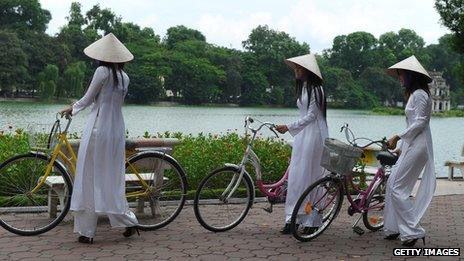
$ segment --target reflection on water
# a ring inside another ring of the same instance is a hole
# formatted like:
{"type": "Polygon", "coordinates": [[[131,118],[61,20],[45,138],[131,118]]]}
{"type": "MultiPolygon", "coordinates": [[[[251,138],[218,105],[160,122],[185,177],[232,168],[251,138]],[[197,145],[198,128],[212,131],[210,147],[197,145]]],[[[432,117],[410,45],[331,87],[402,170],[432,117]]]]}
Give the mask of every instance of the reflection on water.
{"type": "MultiPolygon", "coordinates": [[[[197,134],[201,132],[206,133],[224,133],[231,131],[243,133],[243,121],[245,116],[249,115],[263,121],[269,121],[278,124],[285,124],[297,119],[297,110],[290,108],[248,108],[226,107],[207,107],[185,106],[165,107],[126,105],[123,110],[127,130],[132,137],[142,136],[146,130],[153,134],[167,131],[197,134]]],[[[343,140],[344,136],[339,131],[344,122],[349,123],[356,136],[377,139],[386,136],[387,138],[394,134],[399,133],[405,126],[404,116],[388,116],[372,115],[365,111],[345,110],[328,110],[328,121],[330,136],[343,140]]],[[[443,165],[446,160],[458,159],[464,142],[464,118],[432,118],[431,124],[434,146],[436,167],[439,176],[447,176],[447,171],[443,165]]],[[[29,123],[52,123],[55,117],[56,112],[65,105],[56,105],[20,102],[0,102],[0,129],[4,129],[8,125],[15,127],[24,127],[29,123]]],[[[81,132],[85,122],[85,116],[90,110],[86,110],[75,116],[71,128],[71,132],[81,132]]],[[[270,132],[265,130],[262,134],[266,136],[273,136],[270,132]]],[[[292,139],[291,135],[287,134],[281,137],[287,139],[292,139]]]]}

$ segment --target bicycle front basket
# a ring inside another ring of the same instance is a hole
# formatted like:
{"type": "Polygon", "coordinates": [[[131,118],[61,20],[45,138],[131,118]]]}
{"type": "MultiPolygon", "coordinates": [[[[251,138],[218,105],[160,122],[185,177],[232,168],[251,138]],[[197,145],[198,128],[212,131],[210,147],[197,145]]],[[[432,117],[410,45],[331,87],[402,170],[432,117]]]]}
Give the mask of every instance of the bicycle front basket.
{"type": "Polygon", "coordinates": [[[352,146],[338,140],[330,138],[327,138],[324,143],[324,148],[322,157],[321,162],[321,166],[330,171],[336,173],[344,175],[352,172],[353,168],[360,157],[361,157],[363,150],[359,148],[352,146]]]}

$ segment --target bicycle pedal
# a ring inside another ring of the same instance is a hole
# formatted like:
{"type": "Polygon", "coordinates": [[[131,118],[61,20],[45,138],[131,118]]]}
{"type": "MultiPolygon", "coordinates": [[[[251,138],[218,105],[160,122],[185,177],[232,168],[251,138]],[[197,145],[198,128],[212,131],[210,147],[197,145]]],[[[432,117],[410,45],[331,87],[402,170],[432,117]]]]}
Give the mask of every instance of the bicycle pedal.
{"type": "Polygon", "coordinates": [[[361,227],[357,226],[356,226],[354,227],[353,228],[353,232],[354,232],[359,235],[363,235],[365,232],[361,227]]]}

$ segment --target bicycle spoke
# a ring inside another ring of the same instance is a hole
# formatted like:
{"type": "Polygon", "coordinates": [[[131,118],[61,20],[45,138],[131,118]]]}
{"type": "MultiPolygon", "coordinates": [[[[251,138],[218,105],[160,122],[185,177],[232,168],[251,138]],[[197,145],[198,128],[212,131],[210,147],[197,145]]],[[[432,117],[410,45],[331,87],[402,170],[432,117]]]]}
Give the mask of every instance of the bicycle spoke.
{"type": "Polygon", "coordinates": [[[206,228],[213,231],[224,231],[230,229],[239,224],[246,214],[251,205],[249,201],[252,192],[246,180],[245,176],[240,179],[234,178],[239,173],[225,168],[216,171],[207,176],[201,183],[196,195],[194,205],[195,214],[200,223],[206,228]],[[233,188],[238,185],[234,192],[233,188]]]}
{"type": "MultiPolygon", "coordinates": [[[[47,231],[56,225],[65,215],[69,206],[69,199],[68,194],[63,194],[64,198],[60,201],[57,195],[48,195],[45,185],[38,189],[35,193],[31,193],[32,189],[37,186],[39,177],[44,175],[45,170],[48,160],[31,155],[22,155],[13,160],[8,161],[0,170],[0,219],[9,231],[19,234],[37,234],[47,231]],[[48,205],[49,202],[56,202],[56,216],[51,212],[47,212],[52,209],[48,205]]],[[[64,189],[66,190],[67,185],[65,182],[64,189]]]]}
{"type": "Polygon", "coordinates": [[[364,206],[365,210],[363,214],[363,222],[366,227],[370,230],[374,231],[378,230],[382,228],[384,223],[383,220],[384,203],[385,187],[386,180],[382,180],[378,186],[374,188],[375,190],[369,197],[366,202],[366,205],[364,206]]]}
{"type": "Polygon", "coordinates": [[[299,241],[308,241],[313,239],[322,233],[336,217],[341,207],[342,195],[339,190],[337,181],[330,178],[323,178],[313,184],[302,194],[297,203],[292,214],[291,223],[293,234],[299,241]],[[302,217],[302,215],[311,215],[308,219],[312,223],[301,223],[304,225],[296,226],[302,217]],[[305,227],[310,226],[311,228],[305,227]]]}
{"type": "Polygon", "coordinates": [[[161,158],[156,153],[153,155],[149,154],[138,157],[131,161],[126,169],[126,174],[131,175],[135,175],[132,173],[138,173],[143,180],[143,182],[138,178],[130,183],[126,188],[126,193],[135,193],[140,196],[131,199],[130,205],[137,217],[142,228],[151,229],[157,228],[163,226],[172,221],[179,212],[183,205],[185,200],[185,186],[182,180],[183,174],[178,168],[167,161],[161,158]]]}

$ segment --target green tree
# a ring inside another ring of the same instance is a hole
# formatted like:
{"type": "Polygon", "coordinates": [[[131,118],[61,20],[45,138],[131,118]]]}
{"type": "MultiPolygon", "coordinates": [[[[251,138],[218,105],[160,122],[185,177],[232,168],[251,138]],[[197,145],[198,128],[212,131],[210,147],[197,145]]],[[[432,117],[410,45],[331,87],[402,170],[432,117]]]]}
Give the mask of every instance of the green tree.
{"type": "Polygon", "coordinates": [[[425,50],[430,57],[431,62],[429,66],[429,70],[434,70],[443,72],[443,77],[450,86],[452,101],[452,105],[463,104],[464,102],[464,74],[462,70],[462,62],[464,58],[464,55],[457,52],[453,46],[453,37],[450,33],[440,38],[438,44],[432,44],[426,47],[425,50]]]}
{"type": "Polygon", "coordinates": [[[367,67],[362,73],[359,78],[359,84],[368,92],[374,95],[379,101],[388,105],[394,105],[398,101],[403,101],[402,89],[398,81],[386,74],[384,68],[372,67],[367,67]]]}
{"type": "Polygon", "coordinates": [[[243,73],[242,90],[241,104],[246,105],[259,105],[264,104],[265,100],[265,93],[267,86],[268,88],[268,83],[265,76],[259,71],[255,70],[256,71],[248,71],[243,73]]]}
{"type": "Polygon", "coordinates": [[[59,72],[63,72],[71,59],[71,56],[67,47],[65,44],[59,42],[57,38],[49,36],[43,33],[38,34],[32,31],[21,32],[22,48],[27,55],[29,64],[28,69],[28,73],[30,76],[26,83],[26,89],[34,90],[34,86],[38,86],[37,79],[38,74],[49,64],[53,64],[58,66],[59,72]]]}
{"type": "Polygon", "coordinates": [[[156,35],[153,29],[148,27],[141,28],[141,27],[133,23],[120,22],[114,27],[113,31],[117,36],[120,41],[124,43],[130,43],[150,48],[156,47],[160,47],[160,36],[156,35]]]}
{"type": "Polygon", "coordinates": [[[17,89],[17,87],[25,82],[27,76],[27,58],[25,53],[21,48],[21,43],[16,34],[4,30],[0,30],[0,93],[3,93],[5,95],[10,95],[13,90],[17,89]]]}
{"type": "Polygon", "coordinates": [[[410,29],[401,28],[397,33],[393,32],[389,32],[382,34],[379,38],[379,53],[378,57],[382,62],[377,65],[383,67],[388,67],[399,61],[404,59],[414,54],[421,62],[427,68],[430,62],[430,58],[424,50],[425,43],[423,38],[419,36],[416,32],[410,29]]]}
{"type": "Polygon", "coordinates": [[[461,53],[464,53],[464,0],[435,0],[435,7],[439,14],[440,14],[442,23],[452,31],[453,35],[453,45],[455,49],[461,53]]]}
{"type": "Polygon", "coordinates": [[[45,67],[45,69],[38,75],[39,85],[39,94],[41,99],[49,101],[49,100],[53,99],[56,90],[56,86],[58,78],[58,67],[54,65],[50,64],[45,67]]]}
{"type": "Polygon", "coordinates": [[[154,102],[164,95],[163,92],[163,74],[168,70],[161,65],[164,61],[164,53],[159,51],[159,52],[139,56],[137,62],[129,63],[126,67],[126,71],[130,78],[130,84],[127,99],[129,102],[140,103],[149,103],[154,102]]]}
{"type": "MultiPolygon", "coordinates": [[[[309,53],[310,49],[308,44],[304,43],[300,43],[286,33],[274,30],[265,25],[266,26],[259,26],[252,30],[247,40],[242,42],[244,49],[251,53],[254,57],[259,66],[255,67],[265,76],[270,88],[271,86],[274,91],[277,87],[276,93],[288,93],[293,91],[293,85],[292,87],[293,77],[292,70],[284,63],[284,59],[309,53]]],[[[294,105],[294,101],[293,96],[284,95],[284,103],[294,105]]]]}
{"type": "Polygon", "coordinates": [[[242,67],[241,52],[237,50],[214,46],[209,44],[205,50],[205,57],[213,64],[217,67],[221,69],[225,72],[225,80],[219,83],[218,87],[221,93],[219,102],[223,103],[236,102],[240,94],[240,90],[242,82],[241,67],[242,67]]]}
{"type": "Polygon", "coordinates": [[[188,104],[198,104],[208,102],[218,102],[221,92],[218,86],[220,82],[224,81],[225,77],[224,71],[213,65],[210,61],[205,58],[196,58],[187,56],[179,52],[171,52],[168,58],[171,70],[170,74],[166,78],[166,89],[171,90],[175,93],[180,93],[184,102],[188,104]]]}
{"type": "Polygon", "coordinates": [[[397,58],[400,60],[404,59],[408,57],[413,54],[417,55],[421,52],[423,47],[425,43],[422,37],[420,37],[415,31],[408,29],[403,29],[405,28],[398,30],[398,35],[400,50],[397,50],[398,52],[397,58]]]}
{"type": "Polygon", "coordinates": [[[68,22],[67,25],[63,26],[57,36],[57,40],[61,43],[65,44],[70,54],[72,62],[86,60],[86,57],[83,52],[83,49],[96,39],[93,37],[88,37],[92,34],[85,34],[82,28],[85,24],[85,19],[83,15],[82,16],[81,4],[77,2],[73,2],[70,9],[69,14],[66,18],[68,22]]]}
{"type": "Polygon", "coordinates": [[[429,70],[434,70],[443,72],[444,77],[451,86],[452,90],[458,87],[461,75],[453,73],[457,68],[464,57],[464,55],[457,52],[453,48],[453,36],[449,34],[443,36],[439,39],[438,44],[432,44],[426,47],[425,50],[431,61],[428,67],[429,70]]]}
{"type": "Polygon", "coordinates": [[[237,97],[240,96],[240,90],[243,79],[242,75],[240,73],[240,65],[230,65],[226,68],[225,75],[226,73],[225,87],[223,91],[223,101],[226,102],[237,102],[237,97]]]}
{"type": "Polygon", "coordinates": [[[82,5],[78,2],[72,2],[71,4],[69,16],[65,17],[68,21],[68,25],[71,25],[79,27],[77,28],[82,28],[82,25],[83,27],[85,23],[85,19],[83,15],[82,14],[82,5]]]}
{"type": "Polygon", "coordinates": [[[266,90],[269,86],[269,82],[267,81],[266,77],[259,69],[259,64],[256,57],[250,53],[243,53],[243,65],[241,74],[243,78],[242,79],[242,83],[240,101],[241,105],[260,105],[266,103],[266,90]]]}
{"type": "Polygon", "coordinates": [[[377,104],[376,98],[372,94],[368,92],[352,78],[351,74],[348,70],[341,68],[333,67],[329,67],[325,72],[325,80],[324,85],[327,95],[328,100],[333,106],[346,108],[350,108],[367,109],[375,107],[377,104]]]}
{"type": "Polygon", "coordinates": [[[464,0],[435,0],[435,7],[439,14],[440,14],[442,23],[451,30],[452,36],[448,37],[447,43],[451,45],[454,50],[461,54],[459,59],[459,63],[452,66],[452,69],[448,68],[444,73],[444,76],[451,82],[453,102],[460,104],[464,104],[464,59],[462,55],[464,52],[464,0]],[[457,78],[459,79],[459,85],[453,80],[457,78]],[[455,75],[455,77],[450,77],[450,75],[455,75]]]}
{"type": "Polygon", "coordinates": [[[280,105],[284,104],[285,99],[284,98],[284,89],[280,88],[272,88],[269,97],[270,95],[269,103],[275,105],[280,105]]]}
{"type": "Polygon", "coordinates": [[[164,41],[168,49],[172,49],[179,43],[190,40],[195,40],[203,42],[207,42],[205,37],[200,31],[188,28],[182,25],[174,27],[170,27],[167,31],[166,37],[164,41]]]}
{"type": "Polygon", "coordinates": [[[202,41],[196,40],[187,40],[180,42],[176,43],[176,44],[172,49],[178,52],[185,54],[186,56],[200,58],[210,58],[208,57],[207,56],[207,51],[210,47],[207,43],[202,41]]]}
{"type": "Polygon", "coordinates": [[[84,81],[86,69],[87,65],[81,61],[70,64],[64,72],[60,84],[56,90],[56,97],[63,97],[64,93],[67,98],[73,97],[81,97],[84,92],[84,81]]]}
{"type": "Polygon", "coordinates": [[[102,31],[104,36],[105,35],[113,31],[115,27],[117,27],[121,23],[122,17],[118,16],[108,8],[101,9],[98,3],[92,7],[86,14],[85,18],[85,22],[88,30],[90,29],[97,32],[102,31]]]}
{"type": "Polygon", "coordinates": [[[128,48],[134,55],[135,59],[125,65],[125,69],[130,78],[130,84],[127,99],[129,102],[140,103],[149,103],[157,101],[163,95],[163,81],[164,77],[169,71],[165,64],[166,51],[160,44],[160,37],[154,33],[153,29],[149,28],[142,28],[132,23],[120,23],[115,28],[115,33],[118,37],[128,48]]]}
{"type": "Polygon", "coordinates": [[[51,15],[49,11],[42,9],[40,4],[38,0],[2,0],[0,3],[0,29],[25,30],[32,30],[38,32],[45,32],[48,23],[51,19],[51,15]]]}
{"type": "Polygon", "coordinates": [[[329,58],[330,65],[348,70],[354,77],[358,77],[364,69],[370,66],[375,66],[378,61],[377,51],[377,39],[372,34],[365,32],[356,32],[346,35],[336,36],[333,41],[333,45],[331,49],[327,51],[325,55],[329,58]]]}

